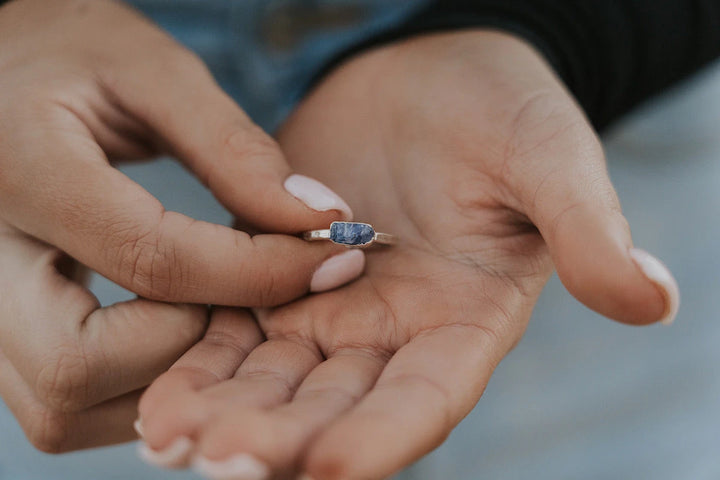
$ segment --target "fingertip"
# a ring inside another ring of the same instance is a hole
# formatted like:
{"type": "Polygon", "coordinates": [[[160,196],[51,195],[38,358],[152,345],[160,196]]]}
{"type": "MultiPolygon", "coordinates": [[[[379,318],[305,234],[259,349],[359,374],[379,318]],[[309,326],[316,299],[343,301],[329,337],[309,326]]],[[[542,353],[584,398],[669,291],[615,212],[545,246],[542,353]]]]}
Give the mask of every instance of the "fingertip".
{"type": "Polygon", "coordinates": [[[337,480],[347,478],[357,478],[353,476],[346,457],[331,447],[328,449],[318,449],[314,444],[310,451],[309,456],[304,466],[305,472],[301,478],[303,480],[312,480],[316,479],[331,480],[337,480]]]}
{"type": "Polygon", "coordinates": [[[296,174],[292,174],[284,181],[284,188],[293,196],[315,211],[323,212],[334,210],[340,212],[343,220],[350,221],[353,217],[353,213],[349,206],[340,196],[325,185],[315,179],[302,175],[296,174]]]}
{"type": "Polygon", "coordinates": [[[138,411],[139,415],[133,426],[140,436],[144,438],[146,431],[147,419],[153,415],[168,397],[174,395],[183,390],[177,386],[178,384],[177,377],[170,372],[166,372],[157,378],[145,389],[140,398],[138,405],[138,411]]]}
{"type": "Polygon", "coordinates": [[[133,427],[139,438],[143,438],[144,436],[144,431],[142,421],[140,417],[133,422],[133,427]]]}
{"type": "Polygon", "coordinates": [[[547,238],[549,249],[561,280],[571,294],[586,306],[603,315],[624,324],[641,326],[655,323],[673,314],[674,307],[669,308],[665,288],[669,292],[673,291],[671,276],[665,267],[658,267],[658,261],[652,262],[652,269],[646,257],[641,254],[632,254],[632,240],[627,221],[619,211],[594,208],[590,205],[565,211],[560,221],[556,221],[555,228],[547,238]],[[639,266],[637,257],[647,264],[653,279],[639,266]]]}
{"type": "Polygon", "coordinates": [[[184,468],[189,465],[191,454],[194,449],[194,442],[188,437],[183,436],[175,439],[172,443],[162,450],[156,450],[152,448],[144,442],[140,442],[138,449],[138,454],[141,459],[147,463],[156,467],[172,469],[184,468]]]}
{"type": "Polygon", "coordinates": [[[635,264],[646,278],[659,290],[663,298],[664,304],[664,311],[658,322],[667,326],[671,325],[674,321],[679,310],[680,302],[680,294],[678,284],[669,269],[657,258],[644,250],[636,248],[629,249],[630,256],[635,264]]]}
{"type": "Polygon", "coordinates": [[[310,287],[310,292],[321,292],[333,289],[343,285],[355,279],[361,275],[364,269],[365,263],[365,255],[363,251],[358,249],[351,249],[343,253],[334,256],[324,261],[312,276],[310,287]]]}
{"type": "MultiPolygon", "coordinates": [[[[370,444],[356,442],[346,434],[338,434],[331,430],[324,433],[310,446],[302,465],[304,479],[327,480],[390,478],[389,473],[394,469],[388,467],[386,458],[375,449],[378,445],[377,441],[370,444]]],[[[357,438],[367,432],[356,433],[357,438]]],[[[386,450],[394,450],[391,446],[386,450]]]]}
{"type": "Polygon", "coordinates": [[[621,254],[617,256],[602,256],[598,259],[576,258],[576,262],[569,267],[567,258],[558,267],[558,273],[563,283],[571,294],[578,300],[589,308],[611,319],[627,325],[642,326],[655,323],[662,317],[665,306],[660,290],[652,283],[648,282],[645,274],[640,271],[631,259],[621,254]]]}
{"type": "Polygon", "coordinates": [[[205,477],[214,480],[233,480],[237,479],[250,480],[264,480],[270,477],[270,470],[268,466],[255,457],[246,453],[238,454],[223,460],[212,460],[203,456],[196,457],[193,461],[193,468],[196,472],[205,477]]]}

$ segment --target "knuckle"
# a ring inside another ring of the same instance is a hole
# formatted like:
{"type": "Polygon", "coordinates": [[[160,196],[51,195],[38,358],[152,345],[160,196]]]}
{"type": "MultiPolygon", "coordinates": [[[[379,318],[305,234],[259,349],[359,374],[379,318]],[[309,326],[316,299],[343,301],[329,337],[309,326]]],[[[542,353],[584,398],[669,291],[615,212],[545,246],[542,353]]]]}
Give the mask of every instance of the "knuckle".
{"type": "Polygon", "coordinates": [[[297,298],[307,293],[306,288],[304,284],[295,284],[292,282],[288,282],[286,275],[271,268],[261,273],[262,277],[256,276],[252,276],[248,278],[262,278],[262,280],[254,282],[254,284],[249,286],[248,292],[251,297],[249,300],[254,306],[261,307],[273,307],[297,298]]]}
{"type": "Polygon", "coordinates": [[[59,353],[48,361],[38,374],[35,381],[35,391],[40,401],[45,405],[55,410],[63,412],[76,410],[85,405],[89,394],[89,365],[85,356],[78,352],[66,352],[59,353]]]}
{"type": "Polygon", "coordinates": [[[145,57],[145,62],[152,62],[153,70],[160,71],[169,78],[195,79],[199,76],[212,78],[210,71],[198,54],[180,44],[173,38],[162,32],[156,32],[152,40],[156,54],[151,57],[145,57]]]}
{"type": "Polygon", "coordinates": [[[231,352],[235,358],[247,358],[256,342],[249,343],[239,335],[229,332],[214,330],[208,330],[205,334],[202,339],[203,344],[210,346],[214,351],[223,352],[231,352]]]}
{"type": "Polygon", "coordinates": [[[220,130],[220,141],[223,148],[229,154],[247,161],[251,159],[263,160],[280,154],[280,150],[277,142],[259,127],[255,125],[242,125],[242,126],[230,124],[225,128],[220,130]]]}
{"type": "Polygon", "coordinates": [[[276,289],[277,282],[276,275],[272,270],[268,270],[265,275],[262,281],[256,283],[255,289],[255,294],[258,304],[265,306],[270,306],[278,300],[278,293],[276,289]]]}
{"type": "Polygon", "coordinates": [[[26,430],[26,434],[31,444],[37,449],[45,453],[52,454],[57,454],[66,452],[70,450],[69,441],[71,427],[68,422],[67,415],[48,408],[44,408],[34,414],[32,422],[26,430]]]}
{"type": "Polygon", "coordinates": [[[143,297],[156,300],[170,300],[173,296],[177,279],[173,277],[173,272],[179,272],[174,248],[171,243],[163,242],[156,234],[147,234],[125,240],[119,249],[119,255],[120,269],[125,282],[132,291],[143,297]]]}
{"type": "Polygon", "coordinates": [[[210,71],[200,56],[191,50],[183,47],[173,41],[167,45],[172,50],[172,54],[168,56],[171,70],[180,74],[193,75],[201,75],[205,77],[212,77],[210,71]]]}
{"type": "MultiPolygon", "coordinates": [[[[253,248],[254,255],[242,261],[238,268],[241,273],[241,278],[246,279],[245,284],[244,298],[248,306],[263,307],[271,307],[288,301],[305,293],[305,287],[301,284],[288,280],[287,271],[275,267],[273,260],[263,253],[262,248],[253,248]]],[[[251,242],[256,242],[251,237],[251,242]]]]}
{"type": "Polygon", "coordinates": [[[276,141],[259,127],[243,119],[236,119],[221,124],[217,129],[217,135],[214,140],[224,161],[214,162],[201,174],[201,182],[211,188],[216,185],[222,185],[228,182],[227,169],[220,166],[234,165],[246,175],[250,175],[258,181],[274,181],[276,173],[273,168],[267,168],[283,158],[280,148],[276,141]]]}
{"type": "Polygon", "coordinates": [[[208,310],[205,306],[197,305],[178,305],[174,307],[178,315],[177,327],[175,334],[179,344],[188,347],[198,342],[205,332],[209,318],[209,314],[208,310]]]}

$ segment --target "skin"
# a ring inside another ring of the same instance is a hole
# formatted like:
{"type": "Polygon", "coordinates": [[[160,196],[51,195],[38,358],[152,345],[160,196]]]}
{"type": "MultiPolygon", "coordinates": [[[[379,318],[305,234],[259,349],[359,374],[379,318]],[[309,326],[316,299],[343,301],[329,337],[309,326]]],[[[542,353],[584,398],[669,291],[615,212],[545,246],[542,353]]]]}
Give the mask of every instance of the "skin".
{"type": "Polygon", "coordinates": [[[223,93],[201,61],[144,18],[118,2],[101,0],[18,0],[0,8],[3,47],[0,51],[0,394],[19,421],[31,442],[42,451],[59,452],[132,439],[131,425],[141,390],[168,368],[204,334],[208,318],[208,308],[187,303],[250,306],[278,305],[308,293],[315,268],[342,249],[325,244],[310,244],[293,236],[270,234],[254,236],[166,211],[158,200],[113,167],[115,163],[168,153],[178,158],[248,227],[266,232],[293,233],[325,226],[341,217],[339,210],[315,211],[283,189],[283,182],[292,172],[276,142],[259,128],[223,93]],[[84,285],[86,266],[139,295],[137,300],[102,308],[84,285]]]}
{"type": "Polygon", "coordinates": [[[479,400],[495,367],[521,338],[534,305],[554,266],[568,290],[589,307],[621,322],[639,325],[656,322],[667,309],[661,291],[642,274],[629,255],[632,239],[607,173],[601,144],[578,107],[537,51],[512,36],[485,30],[425,36],[373,50],[342,65],[314,90],[287,122],[277,138],[293,166],[344,193],[359,219],[400,237],[398,246],[368,249],[366,274],[359,280],[340,289],[303,298],[280,307],[255,311],[259,330],[248,311],[217,309],[205,337],[147,391],[139,405],[146,443],[159,451],[182,435],[194,440],[194,454],[217,462],[245,452],[269,466],[275,478],[291,478],[302,472],[317,480],[365,480],[386,478],[438,446],[479,400]]]}

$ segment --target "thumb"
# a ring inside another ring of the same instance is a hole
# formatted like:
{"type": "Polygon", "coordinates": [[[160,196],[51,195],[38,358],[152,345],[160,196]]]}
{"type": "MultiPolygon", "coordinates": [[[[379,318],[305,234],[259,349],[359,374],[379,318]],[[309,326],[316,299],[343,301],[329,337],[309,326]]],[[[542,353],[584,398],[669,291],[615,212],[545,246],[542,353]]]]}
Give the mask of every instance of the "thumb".
{"type": "Polygon", "coordinates": [[[541,179],[525,191],[532,192],[531,218],[546,241],[560,279],[571,294],[591,309],[623,323],[642,325],[658,321],[671,324],[679,308],[679,289],[671,273],[657,258],[642,250],[634,248],[628,223],[622,213],[618,199],[607,173],[604,157],[599,141],[593,136],[591,148],[584,148],[580,151],[566,148],[552,149],[553,160],[533,162],[535,171],[529,178],[541,179]]]}
{"type": "Polygon", "coordinates": [[[317,228],[326,228],[333,220],[352,220],[352,213],[349,207],[338,195],[318,181],[293,173],[277,143],[248,117],[243,111],[216,83],[204,63],[178,46],[178,54],[169,62],[146,62],[138,68],[145,69],[144,76],[136,72],[121,74],[112,87],[117,98],[127,110],[147,124],[160,138],[170,151],[182,160],[214,194],[216,198],[244,223],[264,232],[294,233],[317,228]],[[148,85],[147,78],[155,79],[148,85]]]}

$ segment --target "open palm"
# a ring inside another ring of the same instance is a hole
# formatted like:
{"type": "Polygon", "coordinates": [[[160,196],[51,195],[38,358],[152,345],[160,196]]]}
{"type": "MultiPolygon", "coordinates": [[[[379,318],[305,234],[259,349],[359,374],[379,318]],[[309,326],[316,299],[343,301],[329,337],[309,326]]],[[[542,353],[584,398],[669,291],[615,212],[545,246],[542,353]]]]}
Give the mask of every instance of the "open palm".
{"type": "Polygon", "coordinates": [[[478,401],[496,365],[519,340],[554,262],[568,289],[585,304],[620,321],[642,324],[657,320],[671,303],[631,257],[631,238],[605,170],[601,148],[590,126],[546,65],[530,47],[502,33],[470,32],[425,37],[373,51],[344,65],[323,82],[288,121],[278,139],[294,167],[325,182],[351,202],[357,219],[400,237],[397,246],[367,249],[366,274],[360,280],[334,291],[312,295],[272,310],[247,311],[217,307],[206,337],[149,389],[140,407],[148,455],[160,463],[181,466],[193,456],[200,471],[211,478],[292,478],[303,471],[316,480],[385,478],[439,445],[478,401]]]}

